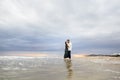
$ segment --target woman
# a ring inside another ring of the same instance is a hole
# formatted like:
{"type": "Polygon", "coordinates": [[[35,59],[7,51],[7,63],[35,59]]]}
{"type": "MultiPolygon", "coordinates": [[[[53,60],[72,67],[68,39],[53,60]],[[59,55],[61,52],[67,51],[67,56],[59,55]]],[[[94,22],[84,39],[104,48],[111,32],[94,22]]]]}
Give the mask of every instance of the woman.
{"type": "Polygon", "coordinates": [[[69,39],[65,42],[65,51],[64,58],[67,58],[71,59],[71,56],[72,44],[69,39]]]}

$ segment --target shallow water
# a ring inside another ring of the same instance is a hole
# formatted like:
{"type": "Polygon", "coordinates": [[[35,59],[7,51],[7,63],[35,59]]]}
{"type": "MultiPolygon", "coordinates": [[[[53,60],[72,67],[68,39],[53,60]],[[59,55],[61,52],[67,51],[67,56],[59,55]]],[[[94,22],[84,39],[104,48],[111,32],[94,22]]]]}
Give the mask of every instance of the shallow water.
{"type": "Polygon", "coordinates": [[[72,58],[72,61],[68,60],[69,59],[65,60],[61,57],[28,57],[10,56],[0,56],[0,80],[120,80],[120,59],[119,57],[117,58],[97,57],[90,57],[76,58],[72,58]]]}

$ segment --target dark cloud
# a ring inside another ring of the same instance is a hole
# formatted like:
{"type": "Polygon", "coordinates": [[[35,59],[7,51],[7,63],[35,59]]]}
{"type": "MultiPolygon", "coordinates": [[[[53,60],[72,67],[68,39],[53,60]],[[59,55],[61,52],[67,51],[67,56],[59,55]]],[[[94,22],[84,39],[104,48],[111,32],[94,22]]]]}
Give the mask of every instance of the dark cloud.
{"type": "Polygon", "coordinates": [[[68,38],[72,39],[73,45],[73,51],[76,52],[80,52],[80,51],[84,52],[88,51],[89,52],[104,52],[108,53],[113,52],[119,52],[120,42],[120,35],[119,37],[120,31],[120,27],[119,29],[120,23],[120,4],[119,6],[120,1],[118,0],[76,0],[72,1],[72,0],[67,1],[61,0],[31,0],[27,1],[23,0],[15,1],[17,0],[3,0],[0,3],[0,51],[18,50],[19,51],[26,50],[41,51],[63,51],[64,49],[64,41],[68,38]]]}

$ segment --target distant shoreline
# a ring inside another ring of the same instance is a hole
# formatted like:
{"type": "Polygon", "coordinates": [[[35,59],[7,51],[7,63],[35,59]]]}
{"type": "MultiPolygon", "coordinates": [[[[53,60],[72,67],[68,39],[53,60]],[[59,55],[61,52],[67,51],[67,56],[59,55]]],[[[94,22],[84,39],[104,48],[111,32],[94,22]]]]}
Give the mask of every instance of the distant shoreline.
{"type": "Polygon", "coordinates": [[[119,54],[111,55],[98,54],[92,54],[88,55],[85,56],[96,56],[109,57],[120,57],[120,55],[119,54]]]}

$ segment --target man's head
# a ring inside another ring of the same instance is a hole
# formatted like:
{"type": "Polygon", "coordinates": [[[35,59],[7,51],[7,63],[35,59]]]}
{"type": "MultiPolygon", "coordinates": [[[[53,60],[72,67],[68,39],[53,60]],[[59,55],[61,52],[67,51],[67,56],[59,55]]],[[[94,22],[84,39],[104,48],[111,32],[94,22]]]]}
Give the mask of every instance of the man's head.
{"type": "Polygon", "coordinates": [[[68,44],[70,41],[70,39],[67,39],[68,44]]]}

